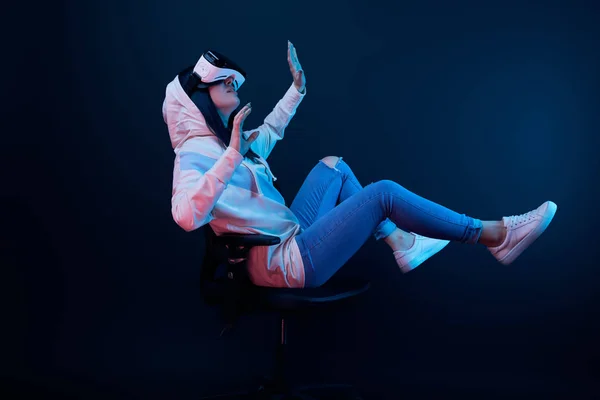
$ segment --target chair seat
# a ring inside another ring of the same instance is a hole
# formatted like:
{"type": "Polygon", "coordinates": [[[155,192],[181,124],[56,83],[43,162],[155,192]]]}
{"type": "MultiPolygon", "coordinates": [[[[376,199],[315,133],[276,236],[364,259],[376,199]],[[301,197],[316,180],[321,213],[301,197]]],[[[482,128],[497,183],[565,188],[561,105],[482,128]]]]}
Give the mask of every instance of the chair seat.
{"type": "Polygon", "coordinates": [[[214,238],[215,242],[219,244],[226,244],[236,246],[244,246],[248,247],[261,246],[268,246],[275,245],[280,243],[280,238],[276,236],[256,234],[223,234],[214,238]]]}
{"type": "Polygon", "coordinates": [[[270,309],[281,311],[287,311],[296,310],[322,304],[338,302],[344,300],[354,297],[365,292],[369,289],[370,285],[369,281],[357,280],[341,279],[339,280],[331,280],[319,287],[313,288],[303,288],[299,289],[291,288],[269,288],[261,287],[257,288],[258,299],[261,306],[270,309]]]}

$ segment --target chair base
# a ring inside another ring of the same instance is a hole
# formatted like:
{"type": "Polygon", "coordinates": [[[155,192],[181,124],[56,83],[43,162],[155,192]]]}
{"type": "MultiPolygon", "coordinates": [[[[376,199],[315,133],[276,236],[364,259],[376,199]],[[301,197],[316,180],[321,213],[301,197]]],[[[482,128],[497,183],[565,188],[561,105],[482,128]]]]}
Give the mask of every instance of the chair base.
{"type": "Polygon", "coordinates": [[[294,386],[286,390],[281,390],[261,385],[258,389],[245,392],[232,393],[203,397],[199,400],[232,400],[236,399],[245,400],[361,400],[363,399],[352,385],[336,384],[317,384],[313,385],[294,386]]]}

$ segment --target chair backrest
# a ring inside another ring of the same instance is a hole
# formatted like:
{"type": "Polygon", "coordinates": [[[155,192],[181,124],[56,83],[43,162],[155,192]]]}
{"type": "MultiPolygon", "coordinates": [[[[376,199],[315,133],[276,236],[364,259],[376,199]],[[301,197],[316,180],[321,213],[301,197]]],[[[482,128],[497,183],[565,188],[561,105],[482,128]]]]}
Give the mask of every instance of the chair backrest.
{"type": "Polygon", "coordinates": [[[225,326],[221,334],[222,335],[233,327],[237,319],[241,314],[249,311],[256,306],[256,288],[251,282],[247,273],[246,261],[230,263],[230,258],[238,258],[234,255],[239,249],[229,249],[220,241],[216,240],[216,236],[209,224],[204,228],[206,248],[200,272],[200,293],[203,300],[208,305],[221,307],[221,316],[225,326]]]}
{"type": "MultiPolygon", "coordinates": [[[[232,266],[228,262],[228,251],[225,246],[217,242],[215,232],[208,223],[203,229],[205,237],[205,252],[202,264],[200,268],[200,292],[204,302],[210,305],[223,305],[224,316],[227,324],[231,326],[239,314],[252,308],[255,302],[256,289],[250,280],[246,272],[246,261],[232,266]],[[235,270],[234,279],[229,279],[228,274],[235,270]]],[[[275,182],[273,184],[276,189],[280,190],[280,185],[275,182]]]]}
{"type": "Polygon", "coordinates": [[[216,245],[215,241],[216,235],[208,223],[203,229],[205,238],[205,251],[202,263],[200,267],[200,291],[204,301],[210,304],[214,304],[222,301],[223,286],[224,278],[223,274],[219,274],[225,267],[226,259],[222,256],[221,251],[216,245]]]}

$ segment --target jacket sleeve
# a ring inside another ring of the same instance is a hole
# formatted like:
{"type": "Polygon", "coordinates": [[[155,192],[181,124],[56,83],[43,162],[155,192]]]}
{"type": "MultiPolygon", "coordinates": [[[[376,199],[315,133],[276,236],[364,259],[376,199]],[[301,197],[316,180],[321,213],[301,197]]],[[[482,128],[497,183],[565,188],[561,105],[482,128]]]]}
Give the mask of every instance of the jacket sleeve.
{"type": "Polygon", "coordinates": [[[212,220],[211,212],[232,178],[237,167],[242,163],[243,157],[238,151],[229,147],[217,160],[199,153],[190,151],[180,153],[178,167],[179,171],[175,171],[176,179],[173,186],[172,205],[172,215],[175,222],[188,233],[208,223],[212,220]]]}
{"type": "Polygon", "coordinates": [[[271,112],[266,117],[262,125],[254,129],[243,131],[246,139],[254,132],[258,130],[260,132],[256,140],[252,143],[251,148],[253,151],[265,159],[270,155],[277,141],[282,139],[284,135],[284,131],[287,126],[296,112],[297,108],[306,94],[306,87],[301,94],[292,83],[288,89],[283,98],[279,101],[271,112]]]}

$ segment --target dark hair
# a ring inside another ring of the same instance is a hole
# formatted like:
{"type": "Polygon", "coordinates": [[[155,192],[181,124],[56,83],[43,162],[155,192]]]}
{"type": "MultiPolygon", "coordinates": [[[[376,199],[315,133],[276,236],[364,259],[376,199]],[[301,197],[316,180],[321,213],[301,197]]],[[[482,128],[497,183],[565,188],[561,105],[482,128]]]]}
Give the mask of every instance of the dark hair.
{"type": "MultiPolygon", "coordinates": [[[[203,115],[208,126],[217,137],[227,146],[229,145],[233,126],[233,121],[240,109],[240,107],[234,111],[229,118],[228,125],[225,126],[218,112],[217,108],[209,94],[208,89],[204,88],[195,88],[192,92],[190,97],[203,115]]],[[[245,156],[257,163],[258,155],[250,149],[249,149],[245,156]]]]}

